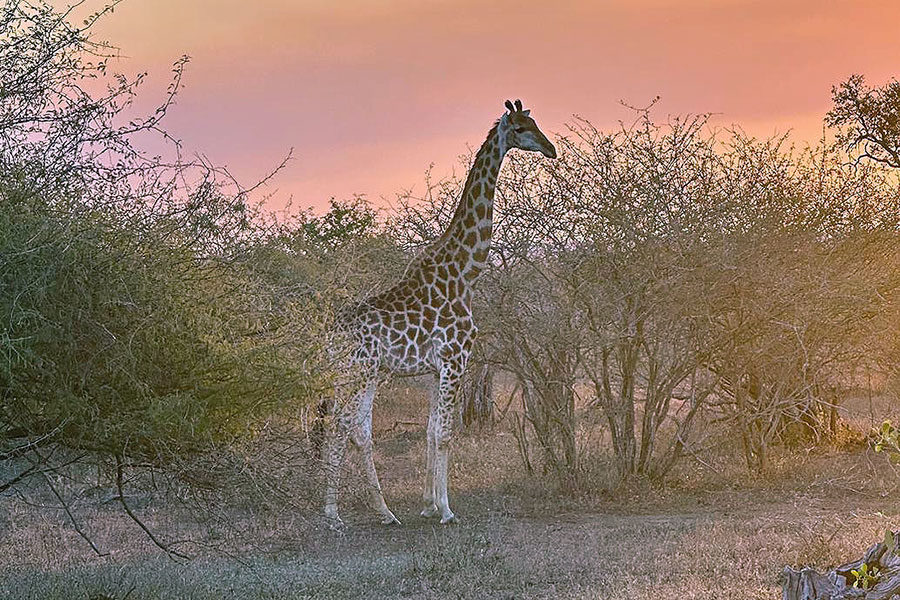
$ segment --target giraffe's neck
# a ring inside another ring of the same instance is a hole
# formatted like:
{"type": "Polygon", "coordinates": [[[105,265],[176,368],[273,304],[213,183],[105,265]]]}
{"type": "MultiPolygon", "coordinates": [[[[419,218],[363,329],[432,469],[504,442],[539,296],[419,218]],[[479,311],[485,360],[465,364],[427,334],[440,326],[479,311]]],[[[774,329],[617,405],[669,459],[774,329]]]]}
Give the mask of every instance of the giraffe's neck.
{"type": "Polygon", "coordinates": [[[474,281],[486,266],[491,243],[494,194],[500,167],[507,149],[502,141],[502,129],[506,123],[501,122],[489,132],[488,136],[477,153],[469,173],[458,205],[447,229],[434,246],[435,256],[455,264],[460,274],[468,281],[474,281]]]}

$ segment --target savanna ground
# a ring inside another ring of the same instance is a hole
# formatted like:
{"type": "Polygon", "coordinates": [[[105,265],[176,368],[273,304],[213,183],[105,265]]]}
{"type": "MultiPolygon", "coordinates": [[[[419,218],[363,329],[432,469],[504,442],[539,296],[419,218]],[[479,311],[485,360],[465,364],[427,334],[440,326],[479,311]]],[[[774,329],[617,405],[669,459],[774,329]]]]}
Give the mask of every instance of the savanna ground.
{"type": "MultiPolygon", "coordinates": [[[[487,431],[458,435],[452,460],[451,503],[461,518],[460,525],[444,527],[418,516],[424,460],[424,395],[420,388],[395,385],[385,390],[376,417],[377,460],[388,503],[403,522],[401,527],[379,526],[368,509],[355,454],[351,452],[343,502],[344,533],[331,532],[317,517],[311,501],[307,512],[258,510],[251,504],[231,506],[229,531],[202,524],[179,503],[145,497],[131,498],[140,517],[158,534],[170,540],[192,537],[191,561],[174,560],[161,552],[110,498],[112,490],[85,491],[74,512],[83,529],[107,556],[98,557],[74,530],[62,510],[50,510],[6,496],[0,504],[0,597],[14,599],[403,598],[696,598],[779,599],[781,569],[786,565],[834,566],[858,556],[889,527],[897,527],[899,511],[898,476],[882,455],[874,454],[858,436],[848,435],[844,442],[785,451],[774,458],[765,476],[749,476],[727,446],[699,461],[688,461],[663,484],[638,483],[610,488],[611,479],[602,458],[587,466],[582,492],[568,496],[522,468],[513,436],[504,422],[487,431]]],[[[845,417],[854,430],[865,431],[894,410],[885,398],[849,397],[845,417]]]]}

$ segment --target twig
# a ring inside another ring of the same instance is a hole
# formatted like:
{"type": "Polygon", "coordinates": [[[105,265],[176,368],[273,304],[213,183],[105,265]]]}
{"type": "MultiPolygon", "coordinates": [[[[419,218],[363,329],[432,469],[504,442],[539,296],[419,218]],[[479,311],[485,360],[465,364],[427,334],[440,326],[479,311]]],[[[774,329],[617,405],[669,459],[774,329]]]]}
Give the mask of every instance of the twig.
{"type": "Polygon", "coordinates": [[[408,421],[396,420],[392,426],[389,431],[393,432],[393,431],[397,430],[399,426],[403,425],[408,426],[415,426],[417,427],[422,425],[418,422],[412,421],[408,421]]]}
{"type": "Polygon", "coordinates": [[[514,389],[510,392],[509,399],[505,407],[499,412],[499,416],[496,423],[501,423],[505,418],[514,400],[519,389],[519,385],[517,381],[514,385],[514,389]]]}
{"type": "Polygon", "coordinates": [[[123,461],[121,456],[116,454],[116,484],[118,492],[118,499],[123,508],[128,515],[135,523],[139,525],[153,543],[167,554],[171,558],[173,555],[186,560],[191,560],[189,556],[181,553],[171,548],[171,545],[167,545],[161,542],[152,532],[137,516],[132,510],[125,499],[123,488],[123,461]]]}
{"type": "Polygon", "coordinates": [[[0,494],[1,494],[14,485],[20,481],[33,474],[37,469],[37,464],[32,464],[29,468],[20,473],[8,481],[0,485],[0,494]]]}
{"type": "Polygon", "coordinates": [[[31,449],[37,447],[44,441],[56,435],[71,419],[66,418],[50,431],[35,439],[30,439],[24,443],[9,450],[0,452],[0,459],[8,459],[23,455],[31,449]]]}
{"type": "Polygon", "coordinates": [[[101,557],[109,555],[109,552],[103,552],[97,547],[93,541],[82,529],[72,513],[68,505],[52,483],[44,470],[40,472],[49,488],[60,503],[77,533],[86,541],[97,555],[101,557]]]}

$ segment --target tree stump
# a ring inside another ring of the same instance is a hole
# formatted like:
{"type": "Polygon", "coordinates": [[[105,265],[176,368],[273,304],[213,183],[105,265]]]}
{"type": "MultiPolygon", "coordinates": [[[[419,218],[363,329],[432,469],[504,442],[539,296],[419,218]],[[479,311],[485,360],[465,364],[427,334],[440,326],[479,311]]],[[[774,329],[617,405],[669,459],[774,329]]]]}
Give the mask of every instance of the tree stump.
{"type": "MultiPolygon", "coordinates": [[[[787,566],[783,571],[783,600],[848,600],[852,599],[871,600],[900,600],[900,558],[895,551],[889,551],[884,543],[877,543],[868,549],[864,556],[859,560],[845,564],[823,574],[810,568],[794,569],[787,566]],[[867,589],[862,589],[862,585],[854,588],[857,578],[852,571],[859,571],[865,564],[869,573],[877,572],[872,585],[867,589]]],[[[899,539],[900,532],[893,532],[894,540],[899,539]]]]}

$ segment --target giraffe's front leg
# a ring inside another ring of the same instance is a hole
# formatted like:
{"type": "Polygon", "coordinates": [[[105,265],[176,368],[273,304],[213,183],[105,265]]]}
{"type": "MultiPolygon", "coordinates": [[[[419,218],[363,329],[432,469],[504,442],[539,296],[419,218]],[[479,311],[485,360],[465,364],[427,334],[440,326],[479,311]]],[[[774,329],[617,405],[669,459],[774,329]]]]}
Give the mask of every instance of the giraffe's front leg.
{"type": "Polygon", "coordinates": [[[452,435],[452,415],[441,411],[438,416],[435,431],[434,487],[436,508],[440,512],[442,524],[453,523],[457,521],[456,517],[449,507],[448,490],[448,477],[450,446],[452,435]]]}
{"type": "Polygon", "coordinates": [[[436,449],[435,444],[435,425],[437,416],[433,406],[429,412],[429,416],[427,428],[426,451],[426,464],[424,490],[423,498],[424,502],[424,507],[420,514],[425,517],[431,517],[439,513],[435,503],[435,453],[436,449]]]}
{"type": "Polygon", "coordinates": [[[433,411],[435,420],[434,429],[434,499],[437,509],[441,515],[441,524],[456,522],[456,517],[449,507],[448,490],[448,481],[449,459],[456,397],[461,375],[464,369],[465,363],[464,359],[459,361],[449,361],[445,363],[441,371],[437,405],[433,411]]]}

